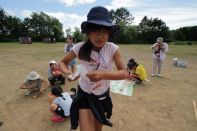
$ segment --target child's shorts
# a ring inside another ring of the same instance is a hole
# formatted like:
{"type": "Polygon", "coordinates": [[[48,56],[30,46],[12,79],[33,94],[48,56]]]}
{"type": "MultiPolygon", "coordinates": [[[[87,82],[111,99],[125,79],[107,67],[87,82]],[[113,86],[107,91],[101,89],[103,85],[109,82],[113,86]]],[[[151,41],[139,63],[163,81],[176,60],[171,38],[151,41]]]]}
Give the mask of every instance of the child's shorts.
{"type": "Polygon", "coordinates": [[[58,106],[55,111],[55,113],[59,115],[60,116],[65,118],[67,116],[64,115],[64,111],[58,104],[58,106]]]}
{"type": "Polygon", "coordinates": [[[72,66],[76,64],[76,60],[74,59],[72,60],[71,60],[69,64],[68,65],[68,66],[72,66]]]}

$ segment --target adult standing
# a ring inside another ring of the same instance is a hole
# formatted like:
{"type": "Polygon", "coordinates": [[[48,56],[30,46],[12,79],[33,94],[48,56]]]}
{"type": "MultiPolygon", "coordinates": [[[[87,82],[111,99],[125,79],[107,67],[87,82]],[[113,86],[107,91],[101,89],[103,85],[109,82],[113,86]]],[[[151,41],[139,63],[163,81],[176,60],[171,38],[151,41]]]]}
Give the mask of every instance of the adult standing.
{"type": "Polygon", "coordinates": [[[168,50],[168,44],[164,42],[163,41],[163,37],[158,37],[156,43],[155,42],[151,48],[153,51],[153,60],[152,75],[150,76],[154,77],[156,75],[157,67],[158,69],[157,76],[160,77],[161,75],[162,63],[163,61],[166,57],[166,55],[165,55],[168,50]]]}

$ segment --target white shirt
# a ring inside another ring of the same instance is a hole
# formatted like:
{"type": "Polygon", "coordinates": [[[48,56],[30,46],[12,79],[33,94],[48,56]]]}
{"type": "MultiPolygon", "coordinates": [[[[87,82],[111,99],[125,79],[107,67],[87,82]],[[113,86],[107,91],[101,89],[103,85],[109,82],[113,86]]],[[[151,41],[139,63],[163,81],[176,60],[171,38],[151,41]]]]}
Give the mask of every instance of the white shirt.
{"type": "MultiPolygon", "coordinates": [[[[88,61],[80,60],[80,63],[89,71],[98,70],[111,71],[112,69],[113,61],[113,57],[118,48],[118,46],[113,43],[109,42],[106,42],[106,43],[99,52],[93,51],[92,49],[90,57],[94,60],[89,62],[88,61]]],[[[96,95],[100,95],[107,91],[110,86],[110,80],[103,80],[96,82],[90,82],[90,81],[85,75],[81,75],[79,80],[79,84],[82,90],[90,94],[91,93],[95,94],[96,95]]],[[[81,42],[74,46],[72,50],[73,50],[76,55],[78,56],[79,51],[80,47],[85,43],[83,42],[81,42]]]]}
{"type": "MultiPolygon", "coordinates": [[[[159,56],[160,60],[162,60],[166,58],[166,55],[165,55],[168,50],[168,44],[167,43],[163,43],[163,49],[165,50],[160,50],[159,55],[160,53],[160,58],[159,56]]],[[[156,47],[158,43],[154,43],[152,47],[150,47],[154,50],[152,51],[158,50],[153,48],[156,47]]],[[[158,58],[153,51],[153,57],[154,59],[158,58]]]]}
{"type": "Polygon", "coordinates": [[[69,93],[67,92],[66,92],[62,93],[62,94],[65,99],[65,101],[62,97],[58,97],[54,99],[53,103],[54,103],[58,105],[64,110],[64,114],[65,116],[69,116],[70,114],[70,109],[72,101],[72,100],[69,93]]]}

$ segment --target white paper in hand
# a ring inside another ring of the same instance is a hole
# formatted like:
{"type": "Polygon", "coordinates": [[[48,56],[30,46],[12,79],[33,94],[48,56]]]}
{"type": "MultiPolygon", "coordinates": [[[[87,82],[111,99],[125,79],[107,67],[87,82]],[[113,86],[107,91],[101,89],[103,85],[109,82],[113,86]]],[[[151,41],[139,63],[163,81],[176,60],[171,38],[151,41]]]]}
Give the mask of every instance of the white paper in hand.
{"type": "Polygon", "coordinates": [[[75,78],[79,76],[86,75],[88,71],[89,70],[85,69],[87,68],[82,65],[81,64],[77,65],[77,66],[76,70],[77,69],[75,73],[75,74],[68,75],[68,77],[70,80],[74,80],[75,78]]]}
{"type": "Polygon", "coordinates": [[[77,66],[77,70],[76,74],[78,72],[79,75],[86,75],[88,72],[87,68],[84,66],[80,64],[77,66]]]}

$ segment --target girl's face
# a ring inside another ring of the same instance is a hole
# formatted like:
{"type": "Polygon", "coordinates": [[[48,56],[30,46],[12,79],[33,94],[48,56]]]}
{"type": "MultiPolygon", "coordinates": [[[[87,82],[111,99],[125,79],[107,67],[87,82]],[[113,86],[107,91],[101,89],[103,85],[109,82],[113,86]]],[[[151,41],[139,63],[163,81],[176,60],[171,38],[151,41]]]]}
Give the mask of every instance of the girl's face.
{"type": "Polygon", "coordinates": [[[66,42],[70,44],[71,43],[74,41],[70,38],[68,38],[67,37],[66,42]]]}
{"type": "Polygon", "coordinates": [[[89,35],[89,38],[91,42],[96,49],[98,49],[102,48],[107,41],[108,41],[109,37],[109,30],[105,28],[101,28],[99,29],[91,30],[88,35],[89,35]]]}
{"type": "Polygon", "coordinates": [[[54,69],[56,66],[56,64],[51,64],[50,67],[52,69],[54,69]]]}

